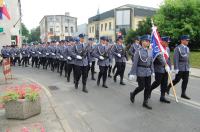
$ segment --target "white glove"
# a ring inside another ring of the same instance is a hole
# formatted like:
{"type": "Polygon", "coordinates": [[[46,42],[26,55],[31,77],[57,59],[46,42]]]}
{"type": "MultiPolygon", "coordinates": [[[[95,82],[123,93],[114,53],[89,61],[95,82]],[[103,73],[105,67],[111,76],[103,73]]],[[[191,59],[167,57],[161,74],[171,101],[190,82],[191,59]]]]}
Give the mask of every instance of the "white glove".
{"type": "Polygon", "coordinates": [[[133,80],[135,77],[135,75],[129,75],[128,79],[129,77],[129,80],[133,80]]]}
{"type": "Polygon", "coordinates": [[[53,56],[56,54],[52,53],[53,56]]]}
{"type": "Polygon", "coordinates": [[[170,68],[167,64],[165,67],[166,72],[169,72],[170,74],[170,68]]]}
{"type": "Polygon", "coordinates": [[[99,56],[100,61],[101,60],[104,60],[104,57],[103,56],[99,56]]]}
{"type": "Polygon", "coordinates": [[[22,53],[25,54],[25,52],[22,53]]]}
{"type": "Polygon", "coordinates": [[[62,54],[61,56],[60,54],[60,58],[63,58],[62,54]]]}
{"type": "Polygon", "coordinates": [[[118,57],[121,58],[121,54],[117,54],[118,57]]]}
{"type": "Polygon", "coordinates": [[[178,74],[179,70],[177,69],[173,71],[176,73],[174,74],[178,74]]]}
{"type": "Polygon", "coordinates": [[[75,57],[80,60],[82,59],[82,57],[78,55],[75,57]]]}
{"type": "Polygon", "coordinates": [[[37,52],[40,54],[41,54],[41,52],[37,52]]]}
{"type": "Polygon", "coordinates": [[[35,52],[31,52],[34,54],[35,54],[35,52]]]}
{"type": "Polygon", "coordinates": [[[93,63],[89,63],[90,67],[92,64],[93,63]]]}
{"type": "Polygon", "coordinates": [[[69,55],[67,58],[68,60],[72,60],[72,59],[69,55]]]}
{"type": "Polygon", "coordinates": [[[15,56],[17,55],[16,53],[15,56]]]}
{"type": "Polygon", "coordinates": [[[152,73],[152,76],[155,76],[155,73],[152,73]]]}

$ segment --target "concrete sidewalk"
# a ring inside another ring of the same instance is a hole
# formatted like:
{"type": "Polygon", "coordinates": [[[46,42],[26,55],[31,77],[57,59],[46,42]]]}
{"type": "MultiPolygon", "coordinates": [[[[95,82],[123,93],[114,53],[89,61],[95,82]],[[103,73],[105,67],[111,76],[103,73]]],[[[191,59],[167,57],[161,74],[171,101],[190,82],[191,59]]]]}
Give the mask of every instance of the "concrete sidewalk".
{"type": "MultiPolygon", "coordinates": [[[[200,78],[200,69],[196,68],[191,68],[190,76],[196,77],[200,78]]],[[[130,59],[127,63],[127,64],[132,65],[132,61],[130,59]]],[[[173,66],[172,67],[173,69],[173,66]]]]}
{"type": "MultiPolygon", "coordinates": [[[[0,132],[20,132],[23,130],[26,132],[25,130],[29,130],[30,132],[34,131],[35,132],[65,132],[66,130],[63,125],[61,120],[56,112],[55,107],[56,105],[52,103],[52,99],[49,96],[46,90],[42,88],[40,95],[41,99],[41,105],[42,107],[41,114],[25,120],[14,120],[6,119],[5,114],[5,110],[2,108],[0,108],[0,132]]],[[[28,79],[24,79],[20,77],[18,77],[5,83],[2,78],[0,81],[0,93],[2,94],[5,89],[11,86],[14,86],[18,84],[27,84],[32,83],[34,82],[28,79]]]]}

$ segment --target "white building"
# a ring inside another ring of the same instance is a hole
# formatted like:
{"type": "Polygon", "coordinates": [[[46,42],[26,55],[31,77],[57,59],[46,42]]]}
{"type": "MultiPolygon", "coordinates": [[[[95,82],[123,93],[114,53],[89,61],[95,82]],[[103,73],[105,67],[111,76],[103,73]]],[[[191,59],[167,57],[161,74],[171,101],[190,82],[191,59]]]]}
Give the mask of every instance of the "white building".
{"type": "Polygon", "coordinates": [[[16,44],[19,46],[21,46],[21,39],[22,41],[21,32],[21,4],[20,0],[4,0],[5,3],[9,14],[10,16],[10,20],[5,16],[3,14],[3,19],[0,19],[0,30],[1,28],[0,35],[0,47],[1,49],[3,45],[7,45],[16,44]]]}
{"type": "Polygon", "coordinates": [[[75,36],[75,34],[77,31],[77,18],[69,16],[69,13],[65,13],[65,15],[50,15],[44,16],[42,20],[40,22],[40,31],[41,35],[40,37],[42,42],[48,42],[54,40],[58,41],[63,40],[65,40],[69,38],[70,37],[75,36]]]}

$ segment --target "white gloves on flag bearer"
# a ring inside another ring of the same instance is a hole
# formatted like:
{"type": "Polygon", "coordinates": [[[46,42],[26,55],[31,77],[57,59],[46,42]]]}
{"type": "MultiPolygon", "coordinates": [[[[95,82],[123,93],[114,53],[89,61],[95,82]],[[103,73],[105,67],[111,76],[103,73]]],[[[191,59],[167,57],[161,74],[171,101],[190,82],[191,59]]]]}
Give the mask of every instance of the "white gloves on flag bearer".
{"type": "Polygon", "coordinates": [[[121,58],[121,54],[117,54],[118,57],[121,58]]]}
{"type": "Polygon", "coordinates": [[[76,58],[80,60],[83,58],[79,55],[77,55],[76,58]]]}
{"type": "Polygon", "coordinates": [[[104,57],[103,56],[99,56],[100,61],[101,60],[104,60],[104,57]]]}
{"type": "Polygon", "coordinates": [[[170,74],[170,68],[167,64],[165,67],[166,72],[169,72],[170,74]]]}
{"type": "Polygon", "coordinates": [[[135,77],[135,75],[130,75],[128,76],[129,80],[133,80],[135,77]]]}

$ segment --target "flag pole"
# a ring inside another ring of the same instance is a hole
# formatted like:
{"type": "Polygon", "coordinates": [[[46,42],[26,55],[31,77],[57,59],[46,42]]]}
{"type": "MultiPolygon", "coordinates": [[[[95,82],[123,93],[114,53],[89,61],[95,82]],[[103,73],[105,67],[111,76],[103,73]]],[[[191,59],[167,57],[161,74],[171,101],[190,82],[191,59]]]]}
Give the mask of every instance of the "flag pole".
{"type": "Polygon", "coordinates": [[[168,72],[167,71],[170,82],[173,92],[174,98],[175,96],[175,100],[178,104],[179,100],[178,102],[176,91],[172,81],[171,74],[168,72]]]}
{"type": "MultiPolygon", "coordinates": [[[[178,101],[175,88],[173,84],[171,75],[168,71],[167,74],[168,72],[168,77],[170,81],[170,83],[172,87],[174,98],[175,96],[175,100],[178,104],[178,101]]],[[[151,20],[152,27],[155,27],[152,17],[151,20]]],[[[167,63],[166,61],[166,66],[168,66],[167,63]]],[[[163,56],[164,58],[164,53],[163,56]]]]}

